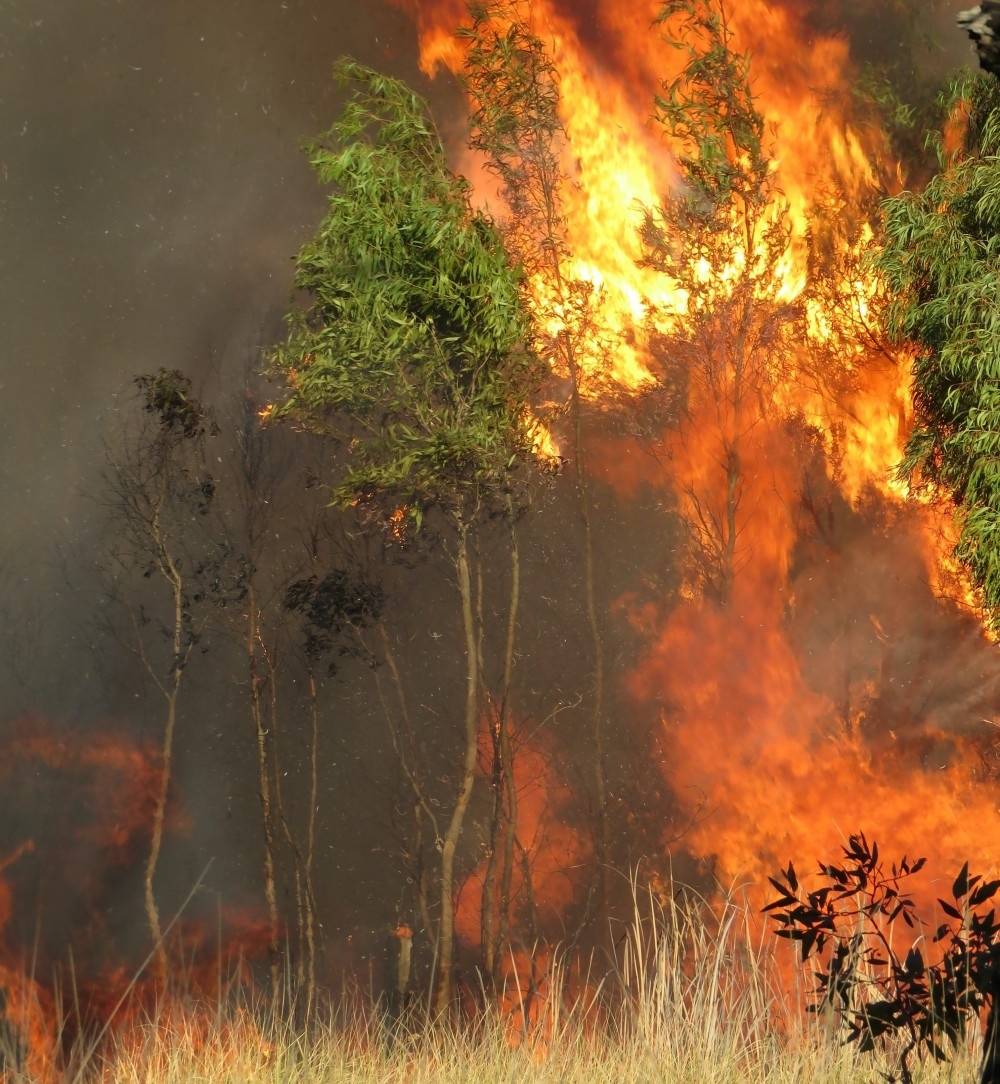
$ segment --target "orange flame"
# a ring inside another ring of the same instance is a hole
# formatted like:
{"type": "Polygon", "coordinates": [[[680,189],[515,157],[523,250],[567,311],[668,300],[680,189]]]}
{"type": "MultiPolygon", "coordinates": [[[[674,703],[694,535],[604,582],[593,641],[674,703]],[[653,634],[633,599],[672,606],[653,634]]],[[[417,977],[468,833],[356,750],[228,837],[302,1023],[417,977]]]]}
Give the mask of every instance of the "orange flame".
{"type": "MultiPolygon", "coordinates": [[[[683,845],[713,860],[719,878],[761,880],[779,862],[835,852],[837,843],[859,827],[900,853],[932,842],[943,865],[969,856],[991,865],[998,851],[995,783],[989,760],[994,723],[913,705],[904,726],[883,717],[876,703],[898,677],[886,671],[893,644],[905,640],[905,620],[887,634],[877,611],[850,616],[868,655],[859,661],[845,648],[844,702],[838,704],[793,636],[798,616],[811,604],[817,628],[827,619],[807,577],[797,567],[832,523],[857,524],[891,555],[889,531],[906,538],[905,573],[889,567],[882,590],[907,592],[940,627],[964,631],[973,655],[983,640],[960,611],[979,617],[976,596],[950,556],[954,536],[939,508],[914,501],[895,472],[910,425],[909,359],[887,356],[878,332],[880,285],[863,266],[875,233],[864,217],[880,193],[898,189],[903,174],[876,125],[857,116],[850,89],[854,73],[845,39],[816,32],[806,6],[743,0],[727,7],[737,49],[750,54],[753,91],[773,137],[774,167],[791,241],[781,269],[780,298],[805,306],[809,341],[798,344],[771,409],[745,441],[740,512],[732,530],[739,539],[738,584],[725,611],[689,596],[634,611],[634,620],[652,642],[629,682],[638,705],[659,705],[652,740],[689,828],[683,845]],[[832,256],[819,271],[810,260],[810,245],[821,227],[832,256]],[[843,374],[838,387],[826,385],[823,358],[835,356],[843,374]]],[[[671,148],[649,122],[653,95],[681,63],[649,27],[659,5],[598,0],[583,14],[557,0],[536,0],[529,6],[532,29],[546,42],[560,76],[570,184],[564,193],[573,273],[599,290],[600,323],[614,345],[610,369],[618,397],[650,387],[652,370],[644,328],[652,311],[684,320],[684,292],[637,262],[636,207],[653,204],[676,183],[671,148]]],[[[667,488],[690,522],[722,515],[719,458],[708,419],[695,412],[686,430],[661,434],[658,461],[603,448],[606,472],[624,494],[640,482],[667,488]]],[[[460,69],[464,56],[452,32],[467,16],[461,1],[399,2],[418,22],[423,70],[460,69]]],[[[458,167],[475,179],[486,174],[466,152],[458,167]]],[[[833,543],[821,555],[826,564],[849,563],[833,543]]],[[[732,275],[749,256],[734,252],[732,275]]],[[[480,198],[495,198],[484,181],[480,198]]]]}

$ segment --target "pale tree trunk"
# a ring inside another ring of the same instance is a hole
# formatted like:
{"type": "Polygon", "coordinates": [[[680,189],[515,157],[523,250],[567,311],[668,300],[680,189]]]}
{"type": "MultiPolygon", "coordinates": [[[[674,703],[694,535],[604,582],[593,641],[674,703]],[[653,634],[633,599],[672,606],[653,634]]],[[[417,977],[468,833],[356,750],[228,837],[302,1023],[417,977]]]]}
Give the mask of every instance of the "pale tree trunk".
{"type": "Polygon", "coordinates": [[[510,894],[515,840],[518,816],[518,802],[510,733],[510,695],[513,681],[514,655],[520,583],[520,558],[513,508],[508,501],[507,514],[511,551],[511,580],[506,627],[501,695],[493,726],[493,768],[494,806],[491,824],[488,866],[484,877],[481,931],[484,970],[491,983],[496,983],[510,921],[510,894]],[[503,831],[502,852],[501,845],[501,827],[503,831]]]}
{"type": "Polygon", "coordinates": [[[440,892],[440,918],[438,948],[439,980],[434,1004],[435,1014],[441,1019],[448,1013],[452,998],[452,969],[454,949],[454,864],[456,851],[467,809],[473,793],[478,746],[478,696],[479,688],[478,655],[468,545],[468,525],[460,515],[457,519],[458,539],[455,563],[461,603],[466,659],[466,691],[464,721],[465,749],[461,784],[443,840],[441,859],[440,892]]]}
{"type": "Polygon", "coordinates": [[[274,674],[262,677],[258,652],[260,632],[255,583],[251,572],[247,588],[246,644],[249,678],[251,714],[255,730],[259,794],[261,803],[264,844],[263,866],[265,899],[267,904],[269,928],[268,950],[272,995],[276,998],[280,991],[278,925],[278,913],[275,870],[275,846],[274,813],[271,789],[271,758],[269,750],[268,730],[265,722],[263,706],[263,689],[267,679],[273,682],[274,674]]]}
{"type": "Polygon", "coordinates": [[[154,681],[164,695],[166,703],[166,717],[161,752],[160,778],[154,806],[149,851],[144,872],[144,903],[154,954],[153,958],[156,982],[161,992],[165,992],[169,973],[169,964],[159,911],[154,892],[154,881],[161,852],[172,771],[173,749],[179,695],[185,666],[190,647],[184,645],[185,615],[182,575],[171,555],[161,532],[157,511],[150,524],[150,533],[155,543],[159,572],[169,586],[172,601],[171,660],[169,684],[165,685],[155,671],[145,653],[140,632],[136,629],[139,655],[154,681]]]}
{"type": "Polygon", "coordinates": [[[316,826],[318,806],[319,713],[318,690],[314,670],[309,666],[310,719],[311,723],[310,746],[310,781],[305,860],[304,865],[305,944],[306,950],[306,1000],[303,1018],[307,1024],[311,1020],[315,996],[316,941],[315,922],[314,867],[316,843],[316,826]]]}
{"type": "Polygon", "coordinates": [[[429,937],[433,927],[430,912],[427,868],[424,859],[424,817],[430,823],[434,844],[439,844],[441,836],[437,815],[425,791],[422,779],[419,749],[402,679],[384,622],[380,618],[376,625],[384,658],[393,682],[402,722],[402,729],[397,725],[386,701],[377,670],[375,678],[381,704],[389,727],[394,749],[401,768],[410,786],[414,799],[413,809],[415,833],[414,846],[414,875],[417,888],[417,906],[423,927],[429,937]]]}
{"type": "Polygon", "coordinates": [[[173,737],[175,729],[179,685],[175,685],[167,697],[167,712],[161,754],[161,767],[160,782],[154,807],[149,853],[147,857],[144,873],[144,902],[150,934],[154,948],[154,961],[156,981],[161,991],[165,991],[168,978],[169,966],[159,913],[154,891],[154,878],[157,870],[162,844],[166,808],[171,778],[173,737]]]}

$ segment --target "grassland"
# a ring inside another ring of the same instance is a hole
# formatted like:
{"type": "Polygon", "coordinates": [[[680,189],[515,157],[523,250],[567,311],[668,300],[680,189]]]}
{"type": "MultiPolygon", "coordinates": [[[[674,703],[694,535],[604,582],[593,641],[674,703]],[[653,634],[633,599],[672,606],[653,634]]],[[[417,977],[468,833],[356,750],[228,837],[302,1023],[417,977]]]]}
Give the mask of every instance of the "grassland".
{"type": "MultiPolygon", "coordinates": [[[[674,908],[652,920],[637,918],[599,969],[596,958],[586,982],[556,962],[526,1027],[515,987],[508,998],[508,1011],[485,1010],[475,1018],[434,1025],[417,1006],[390,1036],[370,994],[358,992],[336,999],[329,1018],[304,1031],[288,1025],[285,1015],[264,1008],[245,994],[208,1007],[178,995],[160,1011],[133,1017],[129,1027],[111,1027],[101,1042],[69,1051],[64,1078],[74,1084],[349,1084],[470,1084],[579,1082],[583,1084],[740,1084],[809,1082],[840,1084],[883,1081],[893,1068],[892,1051],[864,1055],[845,1045],[835,1021],[803,1012],[804,993],[789,960],[774,955],[769,934],[750,928],[750,911],[732,907],[706,922],[697,911],[674,908]]],[[[968,1081],[976,1079],[976,1036],[967,1050],[955,1050],[949,1064],[914,1065],[916,1081],[968,1081]]],[[[8,1068],[9,1084],[27,1084],[30,1075],[8,1068]]]]}

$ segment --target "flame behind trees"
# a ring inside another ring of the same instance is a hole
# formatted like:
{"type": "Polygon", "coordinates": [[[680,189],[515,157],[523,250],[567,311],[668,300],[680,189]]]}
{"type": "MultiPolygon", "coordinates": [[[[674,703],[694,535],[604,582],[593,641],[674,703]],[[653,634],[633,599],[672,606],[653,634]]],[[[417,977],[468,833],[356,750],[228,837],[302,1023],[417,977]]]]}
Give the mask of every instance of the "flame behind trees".
{"type": "Polygon", "coordinates": [[[690,537],[694,578],[701,592],[722,606],[730,601],[736,574],[748,558],[744,533],[748,511],[746,475],[756,473],[754,435],[776,408],[775,393],[789,378],[793,344],[805,336],[805,313],[789,275],[791,228],[766,146],[767,133],[750,88],[749,59],[734,50],[723,0],[668,0],[656,16],[668,43],[687,54],[685,66],[656,99],[656,117],[676,151],[681,183],[677,190],[647,212],[643,230],[645,261],[668,277],[675,289],[675,309],[653,312],[653,337],[668,360],[670,383],[684,388],[680,430],[683,443],[700,445],[699,468],[678,481],[679,497],[690,537]]]}
{"type": "Polygon", "coordinates": [[[510,266],[501,238],[485,215],[470,208],[468,183],[447,172],[442,144],[423,102],[402,84],[346,59],[338,67],[339,78],[358,87],[327,134],[308,146],[311,162],[323,182],[332,186],[328,215],[298,256],[295,283],[309,295],[309,308],[291,313],[289,339],[271,355],[272,370],[282,375],[291,393],[274,412],[345,440],[345,469],[332,489],[335,504],[366,504],[398,531],[401,508],[418,528],[428,513],[438,513],[451,528],[451,561],[460,603],[465,665],[461,755],[456,789],[440,835],[437,1013],[450,1007],[454,937],[455,856],[475,782],[482,694],[482,608],[472,569],[478,528],[489,513],[513,514],[519,472],[531,453],[535,434],[528,407],[540,377],[515,270],[510,266]]]}
{"type": "MultiPolygon", "coordinates": [[[[583,921],[607,902],[609,830],[604,744],[604,647],[601,615],[596,601],[591,489],[584,449],[584,392],[592,396],[600,384],[608,382],[606,351],[610,334],[600,324],[598,290],[591,281],[573,275],[563,196],[570,182],[563,164],[566,138],[560,111],[559,77],[543,42],[532,30],[525,4],[503,0],[499,3],[470,5],[471,24],[457,35],[469,45],[460,77],[470,99],[471,149],[481,155],[488,170],[499,180],[508,212],[501,225],[511,259],[523,269],[526,302],[537,330],[538,348],[555,372],[568,377],[571,448],[577,503],[583,530],[584,592],[592,655],[591,732],[594,746],[593,761],[597,875],[592,884],[583,921]]],[[[505,718],[497,726],[497,752],[508,787],[508,821],[500,879],[500,936],[495,938],[487,912],[494,904],[495,889],[488,883],[484,893],[484,960],[487,972],[495,975],[506,921],[516,825],[516,791],[505,718]]]]}

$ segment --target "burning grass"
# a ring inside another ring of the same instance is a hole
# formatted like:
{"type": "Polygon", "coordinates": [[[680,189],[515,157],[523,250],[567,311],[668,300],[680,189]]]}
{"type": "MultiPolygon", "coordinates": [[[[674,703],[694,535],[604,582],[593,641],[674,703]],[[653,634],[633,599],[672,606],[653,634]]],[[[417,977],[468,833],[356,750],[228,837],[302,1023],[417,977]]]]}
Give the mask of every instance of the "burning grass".
{"type": "MultiPolygon", "coordinates": [[[[307,1032],[290,1025],[288,1016],[245,997],[206,1007],[179,998],[157,1013],[132,1014],[124,1026],[110,1025],[105,1042],[88,1050],[81,1041],[68,1055],[67,1071],[53,1078],[77,1084],[186,1084],[196,1081],[290,1084],[478,1081],[691,1082],[878,1081],[891,1069],[891,1060],[857,1055],[829,1021],[801,1012],[805,998],[788,960],[776,957],[754,909],[729,903],[714,912],[669,901],[664,909],[651,900],[638,907],[631,929],[619,931],[614,950],[599,969],[596,957],[589,978],[584,979],[560,962],[553,965],[529,1012],[486,1010],[445,1026],[434,1026],[418,1007],[389,1034],[376,1008],[377,999],[357,990],[339,1000],[337,1009],[307,1032]]],[[[947,1067],[923,1066],[916,1079],[931,1081],[972,1079],[977,1051],[959,1051],[947,1067]]],[[[8,1067],[4,1084],[26,1084],[39,1078],[8,1067]]]]}

